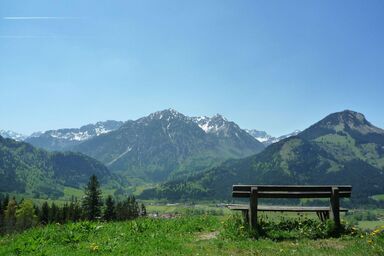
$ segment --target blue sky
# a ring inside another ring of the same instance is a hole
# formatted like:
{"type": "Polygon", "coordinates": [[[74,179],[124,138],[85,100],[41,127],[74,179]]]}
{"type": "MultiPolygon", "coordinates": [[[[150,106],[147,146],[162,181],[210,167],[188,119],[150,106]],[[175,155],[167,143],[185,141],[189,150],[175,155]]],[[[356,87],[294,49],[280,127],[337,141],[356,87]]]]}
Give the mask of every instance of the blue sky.
{"type": "Polygon", "coordinates": [[[384,32],[384,0],[358,1],[306,1],[207,0],[201,1],[141,1],[23,0],[0,0],[0,129],[8,129],[28,134],[34,131],[79,126],[96,121],[109,119],[122,120],[135,119],[158,110],[173,108],[187,115],[211,115],[220,113],[244,128],[254,128],[278,135],[305,128],[332,112],[349,109],[364,113],[370,122],[384,128],[384,32]]]}

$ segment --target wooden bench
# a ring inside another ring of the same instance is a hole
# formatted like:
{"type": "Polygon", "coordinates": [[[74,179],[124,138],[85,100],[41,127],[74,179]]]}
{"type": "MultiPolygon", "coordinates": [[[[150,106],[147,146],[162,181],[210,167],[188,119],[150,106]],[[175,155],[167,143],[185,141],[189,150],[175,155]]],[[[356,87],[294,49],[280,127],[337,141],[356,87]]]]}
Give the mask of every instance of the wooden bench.
{"type": "Polygon", "coordinates": [[[348,185],[266,185],[233,185],[232,196],[240,198],[249,198],[249,205],[237,204],[227,205],[229,209],[242,211],[243,215],[250,225],[251,230],[257,228],[257,215],[258,211],[293,212],[316,212],[321,221],[326,221],[331,215],[335,223],[337,229],[340,227],[340,212],[347,212],[348,210],[340,207],[340,198],[345,198],[351,196],[352,187],[348,185]],[[330,198],[330,207],[278,206],[274,206],[258,205],[258,198],[330,198]]]}

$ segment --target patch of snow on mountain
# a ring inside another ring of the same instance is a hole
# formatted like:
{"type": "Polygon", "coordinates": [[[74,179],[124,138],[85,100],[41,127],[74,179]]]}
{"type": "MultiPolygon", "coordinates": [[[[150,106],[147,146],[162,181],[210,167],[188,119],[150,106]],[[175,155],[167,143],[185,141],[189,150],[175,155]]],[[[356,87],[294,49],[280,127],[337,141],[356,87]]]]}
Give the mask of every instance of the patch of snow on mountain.
{"type": "Polygon", "coordinates": [[[13,139],[17,141],[23,141],[26,137],[25,135],[8,130],[0,130],[0,136],[5,137],[3,138],[8,138],[13,139]]]}
{"type": "Polygon", "coordinates": [[[295,130],[294,132],[278,137],[274,137],[266,133],[265,131],[251,130],[246,129],[245,131],[248,133],[260,142],[267,146],[268,145],[278,142],[280,142],[279,141],[292,136],[295,136],[301,132],[300,130],[295,130]]]}
{"type": "Polygon", "coordinates": [[[108,133],[112,131],[113,130],[109,130],[107,129],[103,126],[99,127],[96,127],[95,130],[96,136],[100,136],[99,135],[108,133]]]}
{"type": "Polygon", "coordinates": [[[88,134],[88,131],[84,131],[86,132],[71,133],[70,136],[69,140],[82,141],[86,140],[92,137],[92,136],[88,134]]]}

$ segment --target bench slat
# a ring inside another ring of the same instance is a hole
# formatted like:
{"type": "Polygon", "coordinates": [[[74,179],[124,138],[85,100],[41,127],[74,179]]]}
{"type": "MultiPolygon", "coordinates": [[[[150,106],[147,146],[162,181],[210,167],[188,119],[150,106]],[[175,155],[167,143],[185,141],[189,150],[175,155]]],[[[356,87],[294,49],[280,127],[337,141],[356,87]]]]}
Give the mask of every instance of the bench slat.
{"type": "Polygon", "coordinates": [[[347,192],[352,190],[352,186],[348,185],[233,185],[233,191],[250,191],[252,186],[253,187],[257,187],[259,192],[260,191],[277,191],[298,192],[330,192],[332,191],[332,187],[338,187],[340,192],[347,192]]]}
{"type": "MultiPolygon", "coordinates": [[[[332,194],[331,192],[291,192],[281,191],[277,192],[271,191],[262,191],[258,192],[258,198],[330,198],[332,194]]],[[[249,198],[250,196],[250,192],[248,191],[235,191],[231,193],[233,197],[240,197],[249,198]]],[[[351,196],[351,192],[346,191],[342,191],[339,193],[339,197],[349,197],[351,196]]]]}
{"type": "MultiPolygon", "coordinates": [[[[330,211],[330,207],[321,207],[315,206],[317,207],[309,206],[281,206],[259,205],[258,207],[258,211],[283,212],[311,212],[326,211],[330,211]]],[[[231,205],[227,205],[228,208],[232,210],[238,210],[245,211],[249,210],[249,205],[239,204],[233,204],[231,205]]],[[[349,210],[345,208],[340,208],[340,212],[346,212],[349,210]]]]}

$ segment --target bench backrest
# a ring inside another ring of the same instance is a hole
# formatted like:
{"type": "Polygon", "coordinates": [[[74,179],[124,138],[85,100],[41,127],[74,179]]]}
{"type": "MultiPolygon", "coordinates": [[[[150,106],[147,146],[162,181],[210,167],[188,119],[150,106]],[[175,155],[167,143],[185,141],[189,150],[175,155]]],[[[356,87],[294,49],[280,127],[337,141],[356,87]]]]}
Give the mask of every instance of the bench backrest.
{"type": "Polygon", "coordinates": [[[332,189],[334,188],[338,189],[338,193],[339,197],[351,197],[352,186],[348,185],[233,185],[232,196],[235,197],[250,197],[251,189],[252,187],[257,188],[257,197],[262,198],[330,198],[332,195],[332,189]]]}

